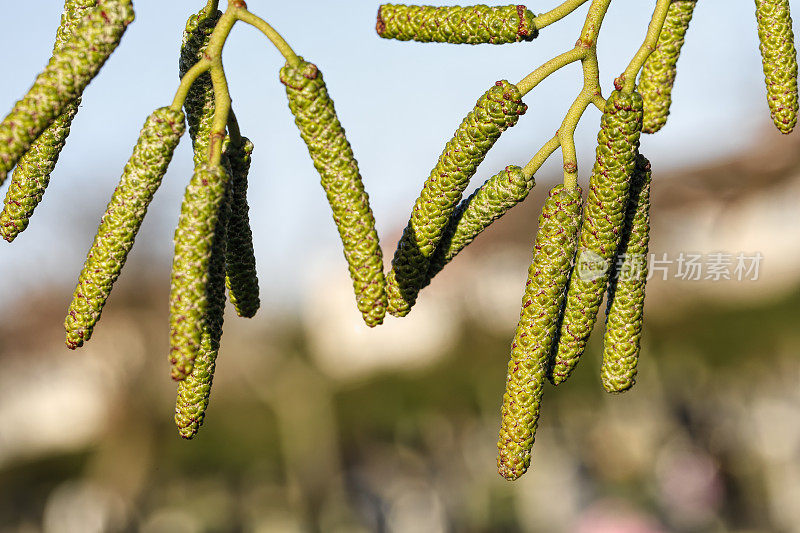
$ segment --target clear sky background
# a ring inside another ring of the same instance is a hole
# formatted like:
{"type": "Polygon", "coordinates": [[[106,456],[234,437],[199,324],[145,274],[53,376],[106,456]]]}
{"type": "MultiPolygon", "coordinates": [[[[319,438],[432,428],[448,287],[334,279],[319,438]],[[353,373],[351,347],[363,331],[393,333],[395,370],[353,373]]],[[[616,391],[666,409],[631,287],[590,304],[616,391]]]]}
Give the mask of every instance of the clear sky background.
{"type": "MultiPolygon", "coordinates": [[[[378,0],[284,2],[249,0],[249,9],[266,19],[286,38],[296,52],[319,65],[356,155],[372,202],[385,254],[390,256],[419,190],[447,140],[480,95],[499,79],[516,82],[542,63],[574,45],[589,3],[567,19],[544,29],[534,42],[503,46],[427,44],[381,40],[374,31],[378,0]]],[[[0,290],[4,302],[49,283],[74,284],[102,213],[147,116],[157,107],[170,104],[177,85],[177,60],[182,29],[188,16],[202,7],[206,0],[135,0],[137,16],[116,53],[88,89],[46,196],[30,226],[12,245],[0,241],[0,290]]],[[[347,276],[339,241],[317,174],[292,119],[278,75],[283,59],[260,33],[241,23],[234,30],[225,49],[224,59],[235,108],[244,133],[255,142],[249,194],[259,272],[269,302],[289,304],[298,297],[311,264],[337,257],[339,267],[333,276],[347,276]]],[[[764,133],[763,122],[768,119],[752,0],[700,0],[681,56],[670,123],[658,135],[643,137],[642,148],[657,169],[684,167],[738,151],[764,133]]],[[[49,57],[62,6],[59,0],[4,1],[0,39],[3,69],[0,91],[0,108],[8,109],[22,96],[49,57]]],[[[517,126],[504,134],[474,178],[472,188],[508,164],[524,165],[540,146],[552,136],[580,87],[580,65],[575,63],[552,76],[524,98],[530,109],[517,126]]],[[[182,193],[192,171],[188,135],[182,142],[141,231],[128,268],[146,268],[167,276],[182,193]]],[[[655,1],[614,0],[598,42],[602,89],[606,96],[643,39],[655,1]]],[[[576,132],[582,182],[588,179],[600,113],[590,107],[576,132]]],[[[559,173],[560,151],[540,170],[541,182],[559,173]]],[[[560,0],[547,0],[527,4],[537,14],[553,8],[560,0]]],[[[549,187],[539,185],[534,194],[542,196],[549,187]]],[[[800,0],[790,2],[796,15],[800,10],[800,0]]]]}

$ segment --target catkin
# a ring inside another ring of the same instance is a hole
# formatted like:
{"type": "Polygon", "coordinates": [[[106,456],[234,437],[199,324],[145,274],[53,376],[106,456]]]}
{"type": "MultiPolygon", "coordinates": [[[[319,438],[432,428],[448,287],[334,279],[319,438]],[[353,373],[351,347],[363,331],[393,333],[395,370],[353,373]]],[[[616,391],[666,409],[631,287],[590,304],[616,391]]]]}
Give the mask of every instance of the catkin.
{"type": "Polygon", "coordinates": [[[684,41],[693,13],[697,0],[673,0],[669,6],[664,24],[655,49],[650,55],[644,65],[640,76],[638,90],[642,97],[644,106],[643,133],[654,133],[660,130],[666,123],[671,103],[671,96],[677,71],[677,64],[684,41]]]}
{"type": "Polygon", "coordinates": [[[412,40],[420,42],[443,42],[457,44],[501,44],[530,41],[538,35],[534,22],[535,15],[523,5],[514,5],[491,7],[484,5],[439,7],[392,4],[384,4],[379,7],[377,18],[376,31],[380,37],[405,41],[412,40]]]}
{"type": "Polygon", "coordinates": [[[651,172],[650,163],[643,155],[637,155],[636,168],[631,179],[629,201],[626,210],[624,229],[618,253],[618,259],[621,263],[615,263],[609,283],[603,358],[601,370],[601,381],[606,391],[619,393],[630,389],[635,383],[642,330],[645,287],[647,276],[647,258],[649,239],[649,219],[651,172]]]}
{"type": "Polygon", "coordinates": [[[509,166],[502,171],[488,179],[467,198],[461,201],[453,212],[431,259],[422,287],[427,286],[434,277],[462,250],[490,225],[514,206],[525,199],[536,182],[532,179],[527,179],[521,167],[509,166]]]}
{"type": "Polygon", "coordinates": [[[515,125],[527,109],[516,86],[504,80],[499,81],[480,98],[472,111],[468,114],[445,147],[415,203],[410,220],[398,244],[392,263],[392,268],[387,278],[387,292],[389,300],[389,312],[396,316],[406,316],[416,300],[418,292],[425,282],[431,259],[448,224],[449,219],[462,197],[463,192],[477,168],[503,131],[515,125]]]}
{"type": "Polygon", "coordinates": [[[764,75],[767,89],[767,99],[774,124],[781,133],[789,134],[797,123],[798,101],[797,76],[798,70],[789,0],[756,0],[756,15],[764,75]]]}
{"type": "Polygon", "coordinates": [[[528,469],[538,420],[541,400],[548,367],[548,361],[557,331],[557,325],[577,243],[577,234],[580,223],[581,195],[580,187],[571,191],[558,184],[550,191],[539,220],[539,228],[534,246],[533,261],[529,268],[520,316],[512,346],[502,410],[502,416],[498,448],[498,468],[500,475],[509,480],[516,480],[528,469]]]}
{"type": "Polygon", "coordinates": [[[169,359],[172,367],[171,376],[177,381],[183,380],[191,373],[194,361],[199,351],[209,303],[210,260],[219,217],[228,189],[228,174],[223,166],[203,162],[195,168],[194,174],[186,190],[175,235],[175,250],[172,269],[170,295],[170,348],[169,359]]]}
{"type": "Polygon", "coordinates": [[[62,113],[69,104],[77,99],[117,46],[126,28],[135,19],[131,0],[98,0],[96,7],[87,10],[71,36],[65,41],[62,49],[53,55],[44,71],[38,75],[32,87],[0,124],[0,185],[4,181],[7,174],[41,134],[62,113]]]}
{"type": "MultiPolygon", "coordinates": [[[[199,165],[207,161],[209,156],[208,152],[215,108],[215,99],[213,85],[210,73],[205,72],[194,81],[188,92],[184,103],[190,135],[193,143],[194,165],[199,165]]],[[[196,14],[191,15],[187,22],[183,35],[179,61],[179,74],[181,78],[201,59],[207,47],[212,32],[222,14],[219,10],[208,10],[204,9],[196,14]]]]}
{"type": "Polygon", "coordinates": [[[209,401],[223,327],[225,303],[225,258],[228,246],[227,228],[229,223],[231,191],[230,186],[221,205],[212,242],[209,262],[206,311],[202,319],[202,327],[199,346],[191,371],[178,385],[174,419],[181,438],[190,439],[195,436],[204,420],[209,401]]]}
{"type": "Polygon", "coordinates": [[[570,279],[557,348],[549,377],[554,384],[560,384],[567,379],[579,361],[595,323],[600,304],[607,287],[610,264],[617,255],[629,193],[630,178],[634,170],[642,124],[642,99],[639,94],[614,91],[608,98],[601,120],[595,164],[590,178],[590,186],[579,237],[579,246],[574,267],[570,279]]]}
{"type": "Polygon", "coordinates": [[[295,122],[307,146],[315,167],[319,173],[340,235],[354,288],[357,305],[367,325],[372,326],[382,323],[386,309],[386,301],[382,254],[368,195],[365,191],[353,152],[336,114],[333,102],[329,96],[321,73],[314,64],[306,62],[301,57],[298,64],[287,63],[280,71],[280,80],[285,85],[290,108],[295,118],[295,122]]]}
{"type": "Polygon", "coordinates": [[[251,229],[249,221],[249,208],[247,200],[248,176],[254,144],[247,138],[243,138],[241,143],[230,142],[225,153],[231,167],[230,206],[231,212],[227,228],[228,238],[226,257],[226,278],[225,283],[228,289],[230,300],[239,316],[250,318],[254,316],[260,306],[259,289],[251,229]]]}
{"type": "Polygon", "coordinates": [[[161,182],[185,128],[184,113],[165,107],[153,112],[146,120],[132,155],[125,167],[121,178],[102,217],[98,230],[81,273],[65,320],[66,344],[71,350],[79,347],[90,338],[114,283],[119,275],[154,194],[161,182]]]}
{"type": "MultiPolygon", "coordinates": [[[[80,96],[67,105],[63,112],[53,122],[31,145],[29,149],[19,160],[12,176],[11,182],[4,201],[4,206],[0,216],[0,235],[10,243],[28,226],[29,220],[42,198],[60,154],[64,147],[69,134],[72,121],[77,113],[81,100],[80,96]]],[[[53,54],[59,53],[64,47],[88,9],[95,6],[97,0],[67,0],[57,33],[53,54]]]]}

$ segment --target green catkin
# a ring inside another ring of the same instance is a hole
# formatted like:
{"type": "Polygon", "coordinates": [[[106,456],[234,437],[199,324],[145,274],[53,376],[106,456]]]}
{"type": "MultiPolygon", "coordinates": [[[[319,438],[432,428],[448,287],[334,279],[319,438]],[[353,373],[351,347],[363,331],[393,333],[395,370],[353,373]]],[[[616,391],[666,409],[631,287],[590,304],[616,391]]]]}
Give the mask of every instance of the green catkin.
{"type": "Polygon", "coordinates": [[[376,29],[379,37],[404,41],[412,40],[420,42],[443,42],[457,44],[504,44],[533,40],[538,34],[534,24],[535,15],[523,5],[514,5],[491,7],[484,5],[443,7],[390,4],[380,5],[377,17],[376,29]]]}
{"type": "Polygon", "coordinates": [[[789,134],[797,123],[798,103],[797,74],[798,70],[789,0],[756,0],[756,15],[764,75],[767,89],[767,98],[773,121],[778,130],[784,134],[789,134]]]}
{"type": "Polygon", "coordinates": [[[0,236],[10,243],[28,226],[30,218],[41,201],[60,154],[66,143],[66,139],[70,132],[71,123],[77,112],[80,104],[80,98],[67,105],[63,113],[47,128],[18,162],[13,174],[4,202],[3,210],[0,214],[0,236]]]}
{"type": "MultiPolygon", "coordinates": [[[[199,76],[193,83],[188,92],[184,103],[190,135],[192,140],[195,166],[208,161],[208,151],[215,107],[215,100],[212,80],[210,74],[206,72],[199,76]]],[[[201,59],[210,39],[211,34],[222,14],[219,10],[208,10],[204,9],[189,18],[184,31],[180,53],[179,66],[179,74],[181,78],[201,59]]]]}
{"type": "Polygon", "coordinates": [[[406,316],[415,302],[419,290],[426,281],[430,260],[438,246],[450,218],[476,169],[504,130],[515,125],[527,109],[516,86],[504,80],[499,81],[479,99],[474,109],[468,114],[445,147],[414,205],[410,220],[400,240],[392,261],[392,268],[387,278],[387,292],[389,300],[389,312],[396,316],[406,316]]]}
{"type": "Polygon", "coordinates": [[[684,41],[693,13],[697,0],[673,0],[669,6],[664,24],[655,49],[650,55],[644,65],[640,76],[638,90],[643,98],[644,106],[643,132],[652,134],[660,130],[666,123],[671,103],[671,96],[677,71],[677,64],[684,41]]]}
{"type": "Polygon", "coordinates": [[[557,348],[549,377],[554,384],[558,385],[567,379],[578,363],[593,328],[602,299],[607,287],[610,265],[616,256],[621,236],[629,193],[630,178],[634,170],[642,124],[642,99],[639,94],[614,91],[608,98],[601,120],[595,164],[590,178],[590,186],[579,237],[579,249],[570,279],[557,348]]]}
{"type": "Polygon", "coordinates": [[[457,206],[450,217],[441,239],[430,261],[426,279],[422,286],[427,286],[434,277],[462,250],[490,225],[518,203],[524,200],[535,184],[533,179],[527,179],[521,167],[509,166],[502,171],[490,178],[457,206]]]}
{"type": "MultiPolygon", "coordinates": [[[[70,127],[81,103],[81,98],[79,97],[67,105],[63,112],[53,122],[32,144],[30,148],[19,160],[13,174],[0,217],[0,235],[9,242],[13,241],[19,233],[25,230],[35,209],[41,201],[50,178],[70,131],[70,127]]],[[[57,32],[53,54],[60,52],[88,9],[95,6],[96,0],[66,0],[61,22],[57,32]]]]}
{"type": "Polygon", "coordinates": [[[184,380],[190,373],[200,348],[202,334],[205,326],[204,322],[208,309],[208,290],[210,275],[210,259],[219,216],[228,188],[228,174],[223,166],[203,163],[197,166],[185,193],[175,237],[175,250],[172,269],[170,295],[170,350],[169,359],[172,367],[171,376],[176,381],[184,380]]]}
{"type": "Polygon", "coordinates": [[[227,230],[228,236],[226,259],[226,284],[231,302],[239,316],[250,318],[254,316],[260,306],[259,289],[251,229],[249,221],[249,208],[247,200],[248,176],[254,145],[248,138],[243,138],[240,144],[230,142],[226,154],[231,166],[231,186],[230,194],[231,212],[227,230]]]}
{"type": "Polygon", "coordinates": [[[505,393],[503,398],[501,427],[498,443],[498,472],[509,481],[519,478],[529,467],[549,357],[557,332],[557,325],[577,243],[577,234],[580,223],[581,197],[580,187],[571,191],[558,184],[550,192],[539,220],[539,228],[534,246],[533,261],[529,269],[519,320],[512,345],[505,393]]]}
{"type": "Polygon", "coordinates": [[[0,185],[4,182],[7,174],[34,142],[70,104],[78,98],[117,46],[126,28],[135,19],[131,0],[98,0],[96,7],[87,10],[71,36],[65,41],[62,49],[52,57],[43,72],[39,74],[32,87],[0,124],[0,185]]]}
{"type": "Polygon", "coordinates": [[[638,155],[636,162],[636,169],[631,180],[629,199],[625,219],[625,228],[618,253],[618,260],[609,282],[606,326],[604,338],[604,348],[601,372],[601,381],[606,391],[614,393],[624,392],[632,387],[635,383],[642,330],[645,288],[647,277],[647,258],[649,239],[649,218],[651,175],[650,163],[644,156],[638,155]]]}
{"type": "Polygon", "coordinates": [[[285,85],[290,108],[295,117],[295,122],[307,146],[315,167],[321,176],[321,183],[326,193],[343,246],[354,288],[357,304],[367,325],[371,327],[382,323],[386,308],[385,282],[382,255],[374,219],[353,152],[336,114],[333,102],[329,96],[321,73],[314,64],[306,62],[301,57],[297,65],[288,63],[280,70],[280,80],[285,85]]]}
{"type": "Polygon", "coordinates": [[[202,320],[202,328],[199,347],[191,372],[178,385],[175,412],[175,422],[181,437],[185,439],[192,439],[198,431],[204,420],[209,401],[223,327],[225,303],[225,258],[229,244],[227,230],[231,208],[231,190],[229,185],[227,194],[221,205],[212,243],[209,264],[206,313],[202,320]]]}
{"type": "Polygon", "coordinates": [[[159,186],[181,137],[185,130],[184,113],[165,107],[153,112],[145,122],[138,141],[102,218],[96,235],[79,278],[65,321],[67,347],[74,349],[79,347],[90,338],[114,283],[119,275],[154,194],[159,186]]]}

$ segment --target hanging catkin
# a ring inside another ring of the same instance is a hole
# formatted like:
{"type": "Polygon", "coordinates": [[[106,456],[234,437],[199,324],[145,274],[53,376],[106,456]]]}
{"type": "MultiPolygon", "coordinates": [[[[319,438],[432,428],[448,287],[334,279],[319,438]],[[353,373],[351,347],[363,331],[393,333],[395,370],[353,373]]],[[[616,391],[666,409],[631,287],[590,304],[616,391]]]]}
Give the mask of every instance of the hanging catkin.
{"type": "Polygon", "coordinates": [[[642,124],[642,100],[640,94],[615,91],[608,98],[601,121],[595,162],[590,179],[590,188],[584,211],[575,265],[571,274],[557,349],[549,377],[556,385],[567,379],[579,361],[595,323],[600,304],[607,287],[610,263],[615,259],[621,236],[628,199],[630,178],[634,170],[642,124]]]}
{"type": "Polygon", "coordinates": [[[100,225],[78,280],[65,322],[67,347],[75,349],[90,338],[114,283],[118,277],[146,213],[148,206],[161,182],[185,128],[184,113],[165,107],[154,111],[146,121],[131,157],[126,165],[121,178],[101,219],[100,225]]]}
{"type": "Polygon", "coordinates": [[[580,223],[581,193],[580,188],[571,191],[558,184],[550,192],[539,220],[539,228],[534,246],[533,261],[529,269],[519,320],[512,346],[502,410],[502,417],[498,447],[498,468],[500,475],[509,480],[520,478],[530,465],[532,447],[539,416],[540,404],[551,352],[557,332],[557,325],[577,244],[577,234],[580,223]]]}
{"type": "Polygon", "coordinates": [[[767,98],[773,121],[778,130],[784,134],[789,134],[797,123],[798,101],[797,76],[798,70],[789,0],[756,0],[756,15],[764,75],[767,89],[767,98]]]}
{"type": "Polygon", "coordinates": [[[315,167],[319,173],[343,244],[345,256],[353,283],[357,305],[367,325],[372,326],[382,323],[386,309],[386,301],[382,254],[373,216],[352,149],[345,136],[345,132],[336,115],[334,104],[328,94],[322,74],[314,64],[306,62],[301,58],[298,64],[287,63],[280,71],[280,80],[285,85],[290,108],[295,118],[295,122],[307,146],[315,167]]]}
{"type": "MultiPolygon", "coordinates": [[[[70,126],[80,106],[81,98],[79,97],[67,105],[63,112],[53,122],[32,144],[30,148],[19,160],[13,174],[0,217],[0,235],[10,243],[28,226],[29,220],[42,198],[70,131],[70,126]]],[[[96,0],[66,0],[53,51],[54,55],[61,51],[88,9],[95,6],[96,0]]]]}
{"type": "MultiPolygon", "coordinates": [[[[215,107],[214,91],[210,73],[205,72],[194,81],[187,94],[184,104],[189,130],[193,145],[194,162],[195,166],[207,161],[209,157],[208,151],[215,107]]],[[[212,32],[222,14],[219,10],[206,10],[205,8],[196,14],[191,15],[187,22],[183,35],[179,63],[179,74],[181,78],[201,59],[206,49],[212,32]]]]}
{"type": "Polygon", "coordinates": [[[684,41],[697,0],[673,0],[669,6],[664,24],[655,49],[650,55],[644,65],[640,77],[638,89],[643,99],[644,110],[643,127],[643,133],[654,133],[660,130],[666,123],[671,103],[671,96],[677,71],[677,64],[684,41]]]}
{"type": "Polygon", "coordinates": [[[247,200],[248,176],[254,144],[247,138],[242,138],[240,143],[231,141],[225,152],[231,168],[230,203],[230,215],[227,229],[228,239],[226,257],[226,278],[225,283],[228,289],[230,300],[239,316],[252,318],[260,307],[259,290],[252,236],[252,232],[249,221],[249,208],[247,200]]]}
{"type": "Polygon", "coordinates": [[[7,174],[32,144],[72,102],[79,97],[117,46],[126,28],[135,19],[131,0],[98,0],[96,7],[87,10],[71,36],[65,41],[62,49],[51,58],[46,68],[36,79],[32,87],[0,124],[0,185],[4,182],[7,174]]]}
{"type": "Polygon", "coordinates": [[[231,208],[230,203],[231,191],[230,187],[221,205],[212,242],[209,263],[206,312],[202,319],[202,327],[199,346],[191,372],[178,385],[174,419],[181,438],[190,439],[195,436],[204,420],[209,401],[223,327],[225,303],[225,258],[227,251],[227,230],[231,208]]]}
{"type": "Polygon", "coordinates": [[[223,166],[203,163],[197,166],[185,193],[175,237],[175,250],[172,269],[170,295],[170,350],[169,359],[172,367],[171,376],[178,381],[183,380],[191,373],[195,359],[199,351],[209,304],[210,261],[219,216],[226,196],[228,184],[228,174],[223,166]]]}
{"type": "Polygon", "coordinates": [[[405,41],[412,40],[420,42],[440,42],[458,44],[502,44],[533,40],[538,34],[534,24],[535,15],[523,5],[514,5],[491,7],[484,5],[443,7],[391,4],[380,5],[377,17],[376,30],[380,37],[405,41]]]}
{"type": "Polygon", "coordinates": [[[525,199],[536,181],[527,179],[521,167],[509,166],[502,171],[488,179],[467,198],[461,201],[450,217],[436,250],[431,259],[426,278],[422,286],[427,286],[434,277],[462,250],[490,225],[514,206],[525,199]]]}
{"type": "Polygon", "coordinates": [[[643,155],[638,155],[630,186],[629,200],[626,211],[624,230],[618,252],[618,259],[611,274],[608,292],[608,300],[601,378],[604,388],[609,392],[623,392],[631,388],[635,383],[642,330],[645,288],[648,273],[647,260],[649,237],[649,219],[651,172],[650,162],[643,155]]]}
{"type": "Polygon", "coordinates": [[[468,114],[445,147],[415,203],[410,220],[400,240],[392,261],[392,269],[387,278],[387,292],[389,300],[389,312],[396,316],[406,316],[416,300],[418,292],[426,280],[431,258],[438,245],[450,218],[476,169],[504,130],[515,125],[527,109],[516,86],[504,80],[499,81],[480,98],[472,111],[468,114]]]}

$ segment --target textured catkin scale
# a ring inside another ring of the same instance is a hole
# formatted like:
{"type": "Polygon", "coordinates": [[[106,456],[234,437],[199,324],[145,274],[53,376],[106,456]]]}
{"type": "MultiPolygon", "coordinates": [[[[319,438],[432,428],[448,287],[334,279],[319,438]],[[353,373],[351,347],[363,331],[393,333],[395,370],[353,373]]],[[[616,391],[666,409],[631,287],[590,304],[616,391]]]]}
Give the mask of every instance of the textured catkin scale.
{"type": "Polygon", "coordinates": [[[90,338],[114,283],[119,275],[154,194],[159,186],[181,137],[185,130],[184,113],[164,107],[153,112],[144,124],[138,141],[107,207],[81,273],[65,320],[66,344],[71,349],[77,348],[90,338]]]}
{"type": "Polygon", "coordinates": [[[434,277],[462,250],[490,225],[514,206],[525,199],[535,183],[534,179],[527,180],[522,168],[515,166],[509,166],[490,178],[457,206],[453,212],[431,259],[426,278],[422,286],[427,286],[434,277]]]}
{"type": "MultiPolygon", "coordinates": [[[[186,112],[189,131],[193,144],[194,162],[196,166],[208,160],[208,151],[215,107],[215,100],[212,79],[207,71],[197,78],[188,91],[184,106],[186,112]]],[[[203,9],[198,13],[191,16],[188,20],[183,35],[179,63],[179,74],[181,78],[201,59],[210,39],[211,34],[222,14],[219,10],[207,11],[203,9]]]]}
{"type": "Polygon", "coordinates": [[[527,109],[516,86],[504,80],[498,82],[481,97],[472,111],[468,114],[445,147],[415,203],[410,220],[400,240],[392,261],[392,268],[387,278],[387,292],[389,300],[389,312],[396,316],[406,316],[416,300],[418,292],[427,279],[430,260],[438,246],[449,219],[461,199],[465,189],[478,166],[506,128],[514,126],[527,109]]]}
{"type": "Polygon", "coordinates": [[[767,90],[767,98],[774,124],[781,133],[789,134],[797,123],[798,101],[797,76],[798,70],[789,0],[756,0],[756,14],[763,68],[767,90]]]}
{"type": "Polygon", "coordinates": [[[644,156],[638,155],[630,187],[629,202],[626,210],[624,231],[618,254],[618,261],[609,281],[608,300],[601,378],[605,391],[616,393],[623,392],[631,388],[635,383],[642,330],[649,237],[649,220],[651,173],[650,163],[644,156]]]}
{"type": "MultiPolygon", "coordinates": [[[[79,97],[67,105],[63,111],[31,145],[29,149],[19,160],[13,174],[0,217],[0,235],[10,243],[28,226],[29,220],[41,200],[70,131],[70,127],[81,103],[81,98],[79,97]]],[[[66,0],[63,13],[57,33],[53,54],[59,54],[88,10],[96,5],[96,0],[66,0]]]]}
{"type": "Polygon", "coordinates": [[[643,67],[639,82],[638,90],[643,98],[644,106],[643,133],[654,133],[660,130],[666,123],[671,103],[671,95],[677,71],[677,64],[684,41],[697,0],[673,0],[669,6],[663,28],[655,49],[648,58],[643,67]]]}
{"type": "Polygon", "coordinates": [[[204,320],[208,311],[208,289],[210,277],[210,263],[218,219],[225,199],[228,185],[228,175],[223,166],[204,163],[197,166],[185,193],[175,237],[175,250],[172,269],[170,295],[170,350],[169,359],[172,366],[171,376],[176,380],[183,380],[191,373],[194,361],[199,351],[205,324],[204,320]]]}
{"type": "Polygon", "coordinates": [[[131,0],[98,0],[96,7],[87,10],[71,36],[64,43],[62,49],[51,58],[46,68],[36,79],[32,87],[0,124],[0,185],[4,181],[7,174],[41,134],[62,113],[69,104],[79,97],[117,46],[126,28],[135,19],[131,0]]]}
{"type": "Polygon", "coordinates": [[[581,193],[580,188],[571,191],[558,184],[550,192],[539,220],[539,229],[534,246],[533,261],[529,269],[519,320],[512,345],[501,415],[501,425],[498,443],[498,472],[508,480],[516,480],[530,467],[531,452],[538,420],[543,388],[547,373],[548,361],[557,331],[557,324],[577,244],[577,234],[580,223],[581,193]]]}
{"type": "Polygon", "coordinates": [[[226,255],[226,275],[225,284],[228,289],[230,300],[239,316],[250,318],[254,316],[260,306],[259,289],[251,229],[249,219],[249,208],[247,200],[248,176],[254,144],[247,138],[243,138],[240,144],[230,142],[225,152],[231,167],[230,206],[231,212],[227,227],[228,239],[226,255]]]}
{"type": "Polygon", "coordinates": [[[523,5],[514,5],[491,7],[484,5],[443,7],[391,4],[383,4],[378,10],[376,29],[379,37],[404,41],[412,40],[420,42],[443,42],[457,44],[504,44],[533,40],[538,34],[534,24],[535,15],[523,5]]]}
{"type": "Polygon", "coordinates": [[[202,328],[199,347],[191,372],[178,385],[174,419],[181,438],[190,439],[194,437],[203,423],[210,396],[223,327],[225,303],[225,282],[226,254],[229,247],[227,229],[230,223],[231,205],[231,189],[229,184],[226,196],[221,204],[212,242],[209,263],[206,313],[202,320],[202,328]]]}
{"type": "Polygon", "coordinates": [[[372,326],[382,323],[386,309],[386,301],[382,254],[375,226],[375,222],[352,149],[336,114],[333,102],[329,96],[321,73],[314,64],[309,63],[301,59],[297,65],[288,63],[280,70],[280,80],[285,85],[290,108],[295,117],[295,122],[307,146],[315,167],[319,173],[340,235],[354,288],[357,305],[367,325],[372,326]]]}
{"type": "Polygon", "coordinates": [[[639,94],[614,91],[608,98],[601,121],[595,162],[590,179],[588,198],[585,204],[575,265],[571,274],[558,342],[553,359],[549,378],[556,386],[566,380],[577,365],[593,328],[602,299],[607,287],[610,266],[616,256],[623,229],[631,176],[634,170],[642,124],[642,99],[639,94]]]}

